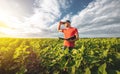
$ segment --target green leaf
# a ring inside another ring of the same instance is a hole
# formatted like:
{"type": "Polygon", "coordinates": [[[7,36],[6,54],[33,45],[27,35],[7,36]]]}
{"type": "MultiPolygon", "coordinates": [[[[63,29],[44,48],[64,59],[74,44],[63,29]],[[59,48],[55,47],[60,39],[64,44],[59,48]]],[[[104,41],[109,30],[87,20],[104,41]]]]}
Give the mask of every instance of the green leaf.
{"type": "Polygon", "coordinates": [[[117,69],[116,74],[120,74],[120,70],[119,72],[117,69]]]}
{"type": "Polygon", "coordinates": [[[90,68],[87,67],[85,70],[85,73],[83,74],[91,74],[90,68]]]}
{"type": "Polygon", "coordinates": [[[74,67],[73,65],[71,74],[75,74],[75,65],[74,67]]]}
{"type": "Polygon", "coordinates": [[[106,69],[106,63],[102,64],[98,69],[98,74],[107,74],[106,69]]]}

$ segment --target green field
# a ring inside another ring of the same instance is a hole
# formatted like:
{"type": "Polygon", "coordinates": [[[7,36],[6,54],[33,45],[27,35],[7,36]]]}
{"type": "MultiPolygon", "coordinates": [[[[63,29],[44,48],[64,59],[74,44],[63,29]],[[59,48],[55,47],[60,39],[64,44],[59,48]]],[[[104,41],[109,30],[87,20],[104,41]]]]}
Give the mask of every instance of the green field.
{"type": "Polygon", "coordinates": [[[63,41],[61,40],[49,38],[33,39],[28,39],[10,38],[1,38],[0,41],[0,74],[120,74],[120,38],[92,38],[80,39],[76,42],[76,46],[69,54],[68,49],[64,50],[62,49],[63,43],[63,41]]]}

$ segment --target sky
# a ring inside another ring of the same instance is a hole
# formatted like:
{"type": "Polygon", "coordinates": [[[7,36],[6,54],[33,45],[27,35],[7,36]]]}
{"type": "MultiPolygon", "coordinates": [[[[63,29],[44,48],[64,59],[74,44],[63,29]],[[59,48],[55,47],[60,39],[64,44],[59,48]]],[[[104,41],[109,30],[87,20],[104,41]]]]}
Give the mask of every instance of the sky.
{"type": "Polygon", "coordinates": [[[59,21],[63,21],[70,20],[71,22],[71,26],[75,27],[77,28],[79,33],[79,37],[120,37],[120,0],[0,0],[0,37],[47,37],[47,38],[63,36],[63,33],[58,32],[57,29],[59,21]]]}

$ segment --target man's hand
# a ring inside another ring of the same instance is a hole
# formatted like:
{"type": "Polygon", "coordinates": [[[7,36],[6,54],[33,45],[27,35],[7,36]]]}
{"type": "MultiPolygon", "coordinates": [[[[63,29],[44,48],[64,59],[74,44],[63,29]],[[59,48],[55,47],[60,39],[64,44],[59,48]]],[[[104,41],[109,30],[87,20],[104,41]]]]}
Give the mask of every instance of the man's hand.
{"type": "Polygon", "coordinates": [[[61,21],[60,20],[59,25],[64,25],[66,23],[61,21]]]}
{"type": "Polygon", "coordinates": [[[60,21],[59,23],[62,25],[63,24],[65,24],[65,22],[60,21]]]}
{"type": "Polygon", "coordinates": [[[65,24],[65,22],[60,21],[58,25],[58,31],[61,32],[62,32],[61,27],[62,24],[65,24]]]}

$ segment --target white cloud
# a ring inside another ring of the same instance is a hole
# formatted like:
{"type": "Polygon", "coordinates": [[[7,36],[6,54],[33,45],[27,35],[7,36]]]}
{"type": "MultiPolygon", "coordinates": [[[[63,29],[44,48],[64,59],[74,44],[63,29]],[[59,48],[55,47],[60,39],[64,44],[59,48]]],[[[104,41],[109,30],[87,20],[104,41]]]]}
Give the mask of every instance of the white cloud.
{"type": "Polygon", "coordinates": [[[30,28],[38,29],[39,32],[37,34],[37,32],[33,34],[33,33],[28,34],[32,36],[47,37],[52,37],[56,36],[57,27],[56,23],[57,24],[56,20],[60,18],[62,13],[62,9],[66,9],[70,7],[68,6],[70,6],[68,2],[72,2],[69,0],[70,1],[62,0],[36,0],[35,4],[34,2],[35,7],[34,9],[34,13],[30,18],[29,17],[25,23],[30,24],[30,28]],[[54,24],[56,25],[53,25],[54,24]]]}
{"type": "MultiPolygon", "coordinates": [[[[52,36],[52,33],[54,36],[54,31],[50,29],[50,25],[51,26],[53,22],[54,24],[59,17],[60,19],[61,14],[62,14],[61,10],[63,9],[67,9],[70,5],[68,5],[68,2],[72,2],[69,0],[70,1],[60,0],[35,0],[34,7],[32,8],[33,10],[33,14],[31,16],[27,17],[26,18],[26,15],[24,19],[23,15],[18,16],[14,15],[13,11],[14,12],[19,14],[25,13],[23,12],[26,12],[25,15],[27,12],[27,8],[26,10],[24,2],[28,5],[28,3],[27,3],[29,0],[25,1],[27,0],[2,0],[0,4],[4,3],[4,4],[0,6],[5,6],[4,9],[6,13],[5,14],[3,17],[5,18],[3,19],[2,17],[0,20],[5,21],[3,22],[7,22],[7,24],[9,27],[9,29],[7,28],[2,29],[0,32],[7,34],[7,33],[15,36],[22,37],[39,37],[37,36],[41,37],[52,36]],[[11,13],[13,14],[8,14],[8,12],[11,13]],[[10,6],[15,6],[11,8],[10,6]],[[15,10],[16,8],[17,10],[17,11],[15,10]],[[48,34],[51,33],[51,35],[48,34]],[[6,15],[7,13],[7,17],[6,15]],[[8,17],[10,18],[7,18],[8,17]]],[[[2,9],[0,9],[0,10],[4,10],[2,9]]],[[[3,12],[3,11],[0,11],[2,12],[3,12]]],[[[5,13],[1,13],[3,14],[5,13]]],[[[31,1],[33,0],[30,0],[31,1]]]]}
{"type": "Polygon", "coordinates": [[[88,35],[93,34],[94,37],[97,37],[95,36],[101,34],[105,36],[108,36],[106,35],[110,36],[109,35],[114,37],[115,36],[119,36],[120,38],[120,33],[119,35],[120,29],[120,24],[119,19],[120,21],[120,14],[119,16],[120,10],[119,11],[120,5],[120,0],[98,0],[91,2],[87,7],[76,15],[72,17],[72,19],[73,23],[71,24],[75,24],[76,27],[79,27],[79,32],[81,35],[85,35],[83,34],[88,35]],[[114,33],[115,32],[117,33],[114,33]]]}
{"type": "MultiPolygon", "coordinates": [[[[6,3],[4,2],[9,0],[0,0],[0,2],[6,11],[2,12],[3,8],[1,6],[0,8],[0,16],[4,16],[2,17],[0,17],[0,20],[3,20],[8,23],[7,24],[9,27],[9,29],[3,28],[0,27],[1,28],[0,32],[7,34],[6,30],[7,31],[9,31],[9,34],[20,37],[56,37],[62,34],[60,33],[57,32],[57,27],[59,20],[57,19],[60,19],[63,21],[67,20],[65,19],[70,19],[72,22],[72,26],[77,27],[79,31],[80,35],[80,37],[91,36],[91,37],[98,36],[107,36],[105,37],[114,36],[120,36],[119,31],[120,33],[120,14],[119,16],[120,10],[119,11],[120,5],[120,0],[93,0],[93,2],[89,3],[87,7],[81,11],[80,11],[75,15],[73,15],[70,13],[66,15],[61,19],[62,14],[64,14],[61,12],[63,12],[70,7],[70,2],[71,4],[73,0],[35,0],[34,7],[31,8],[29,7],[30,10],[26,10],[28,9],[23,7],[25,7],[25,4],[20,4],[19,3],[21,0],[10,0],[11,3],[6,3]],[[16,16],[12,16],[17,13],[17,14],[21,13],[25,15],[26,14],[32,9],[34,10],[29,13],[32,13],[31,16],[27,17],[22,15],[16,16]],[[21,5],[22,7],[18,11],[14,12],[16,8],[17,10],[21,5]],[[2,14],[6,14],[8,10],[9,11],[11,12],[7,15],[1,15],[2,14]],[[14,6],[15,5],[15,7],[13,7],[13,9],[9,7],[10,5],[14,6]],[[2,1],[3,3],[3,4],[1,3],[2,1]],[[13,12],[15,13],[12,13],[13,12]]],[[[21,2],[24,3],[24,0],[21,2]]],[[[28,1],[25,2],[27,3],[29,0],[28,1]]],[[[30,4],[32,4],[31,2],[30,4]]],[[[31,1],[33,0],[30,0],[31,1]]]]}

